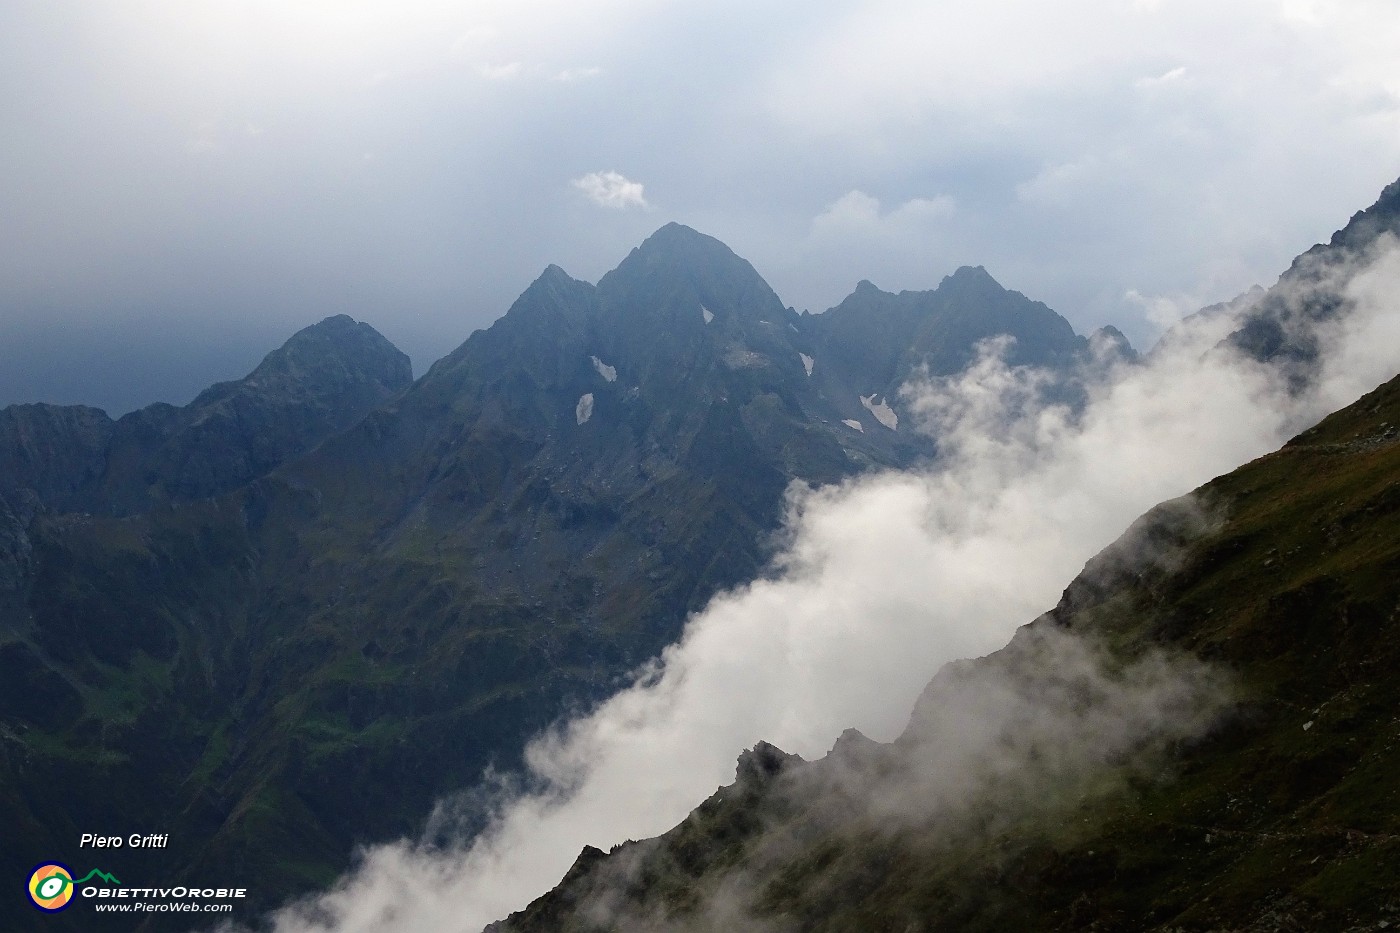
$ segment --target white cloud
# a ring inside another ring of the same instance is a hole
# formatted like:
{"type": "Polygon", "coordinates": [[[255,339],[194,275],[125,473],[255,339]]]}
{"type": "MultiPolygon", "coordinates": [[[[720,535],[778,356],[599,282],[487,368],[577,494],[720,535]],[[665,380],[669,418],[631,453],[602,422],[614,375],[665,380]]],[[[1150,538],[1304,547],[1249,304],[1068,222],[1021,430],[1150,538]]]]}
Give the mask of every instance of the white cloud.
{"type": "MultiPolygon", "coordinates": [[[[783,47],[767,73],[763,101],[775,124],[867,187],[918,178],[956,197],[959,209],[949,239],[898,259],[904,277],[919,268],[934,270],[922,288],[959,263],[979,263],[1015,278],[1016,287],[1062,311],[1081,329],[1112,320],[1140,344],[1156,335],[1123,295],[1131,287],[1155,293],[1201,293],[1216,302],[1273,276],[1296,254],[1327,234],[1393,179],[1400,161],[1400,60],[1387,50],[1400,41],[1400,19],[1386,3],[1319,0],[1285,10],[1284,0],[1245,0],[1224,5],[1197,0],[1129,4],[1108,0],[1039,5],[1018,0],[956,5],[879,0],[809,31],[800,47],[783,47]],[[1352,169],[1341,175],[1330,164],[1340,151],[1352,169]],[[978,64],[994,47],[998,68],[978,64]],[[1218,274],[1221,265],[1236,270],[1228,280],[1218,274]]],[[[868,278],[860,263],[825,254],[787,260],[777,251],[753,258],[782,270],[778,291],[799,306],[824,307],[843,297],[832,285],[818,297],[812,284],[868,278]]]]}
{"type": "Polygon", "coordinates": [[[590,172],[570,183],[597,205],[614,209],[645,208],[650,207],[644,195],[644,184],[633,181],[615,171],[590,172]]]}
{"type": "Polygon", "coordinates": [[[1125,294],[1125,299],[1143,310],[1143,317],[1157,329],[1163,331],[1179,322],[1187,316],[1201,309],[1205,303],[1196,295],[1145,295],[1134,289],[1129,289],[1125,294]]]}
{"type": "Polygon", "coordinates": [[[799,264],[810,278],[827,282],[832,289],[847,291],[859,279],[868,278],[887,288],[927,288],[937,283],[928,279],[952,269],[928,269],[928,256],[943,253],[954,240],[959,212],[955,198],[945,194],[908,198],[887,210],[879,199],[857,188],[825,206],[808,224],[806,234],[798,249],[787,256],[788,263],[799,264]],[[909,277],[909,270],[917,270],[917,277],[909,277]]]}
{"type": "Polygon", "coordinates": [[[560,70],[553,75],[554,80],[565,83],[569,83],[586,80],[602,74],[603,69],[595,66],[574,68],[560,70]]]}
{"type": "Polygon", "coordinates": [[[852,190],[825,208],[812,222],[812,237],[819,238],[856,236],[863,237],[898,238],[907,235],[952,216],[956,210],[955,200],[946,194],[928,198],[917,197],[907,200],[892,210],[882,212],[879,199],[859,190],[852,190]]]}
{"type": "Polygon", "coordinates": [[[503,64],[482,64],[477,66],[477,71],[482,77],[492,81],[508,80],[520,76],[524,65],[517,60],[503,64]]]}
{"type": "Polygon", "coordinates": [[[1185,78],[1188,72],[1186,66],[1179,66],[1159,75],[1141,78],[1135,82],[1135,86],[1144,89],[1151,89],[1179,82],[1185,78]]]}
{"type": "Polygon", "coordinates": [[[248,271],[295,268],[309,293],[345,286],[369,317],[425,365],[504,309],[538,268],[555,261],[595,278],[649,231],[627,222],[584,231],[567,219],[568,205],[538,179],[577,177],[581,152],[666,188],[666,209],[728,242],[763,271],[787,303],[819,309],[836,302],[863,276],[924,289],[959,263],[981,264],[1085,328],[1113,320],[1140,344],[1153,334],[1124,294],[1201,294],[1220,300],[1272,275],[1373,197],[1400,164],[1400,23],[1391,0],[1260,0],[1127,3],[1117,0],[933,4],[911,0],[748,8],[737,32],[734,5],[683,6],[646,0],[473,0],[154,3],[100,1],[82,25],[50,5],[0,4],[0,103],[13,130],[1,213],[16,220],[0,236],[0,304],[52,308],[70,323],[120,307],[205,308],[224,321],[259,319],[264,335],[304,326],[305,297],[274,285],[286,278],[260,273],[240,289],[228,287],[248,271]],[[918,248],[818,248],[809,242],[813,217],[853,188],[880,198],[882,218],[911,197],[952,197],[957,211],[920,231],[918,248]],[[226,126],[218,158],[167,160],[185,146],[190,128],[214,113],[226,126]],[[344,168],[364,150],[380,152],[380,166],[416,166],[396,178],[344,168]],[[268,127],[263,147],[247,147],[235,132],[245,121],[268,127]],[[480,263],[452,263],[435,244],[462,243],[480,263]],[[1212,293],[1207,268],[1223,261],[1238,272],[1212,293]],[[508,231],[478,220],[508,213],[523,220],[508,231]],[[1133,84],[1187,69],[1152,93],[1133,84]],[[1055,166],[1091,168],[1054,186],[1055,166]],[[398,224],[405,234],[389,243],[375,233],[398,224]],[[404,298],[405,282],[421,283],[422,300],[404,298]],[[382,72],[393,77],[367,92],[365,79],[382,72]]]}
{"type": "Polygon", "coordinates": [[[1101,182],[1102,177],[1106,174],[1106,157],[1090,152],[1075,161],[1047,166],[1029,179],[1016,186],[1016,194],[1020,200],[1034,204],[1059,206],[1072,205],[1101,182]]]}

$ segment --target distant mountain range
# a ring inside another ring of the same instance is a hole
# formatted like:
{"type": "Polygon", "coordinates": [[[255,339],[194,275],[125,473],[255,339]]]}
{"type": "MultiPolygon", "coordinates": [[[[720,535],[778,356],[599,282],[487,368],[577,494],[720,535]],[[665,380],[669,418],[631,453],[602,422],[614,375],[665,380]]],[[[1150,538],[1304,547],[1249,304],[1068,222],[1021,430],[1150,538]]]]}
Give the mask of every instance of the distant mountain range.
{"type": "Polygon", "coordinates": [[[938,455],[936,440],[916,431],[898,388],[911,376],[959,373],[985,338],[1009,335],[1011,361],[1048,367],[1069,400],[1110,354],[1134,355],[1111,328],[1086,339],[1048,307],[1002,288],[981,268],[960,268],[933,291],[887,294],[864,282],[839,306],[816,316],[787,309],[754,269],[718,241],[673,223],[659,230],[594,286],[550,266],[501,317],[412,382],[407,358],[368,326],[337,316],[299,332],[244,379],[211,387],[187,407],[155,405],[114,421],[93,408],[19,404],[0,411],[0,818],[6,828],[0,871],[19,878],[40,858],[73,857],[80,832],[168,832],[170,848],[123,851],[115,864],[135,876],[237,878],[263,907],[333,881],[357,845],[419,831],[435,799],[474,784],[487,766],[516,767],[526,739],[572,708],[605,696],[628,672],[666,646],[713,593],[762,573],[790,483],[829,484],[874,468],[905,467],[938,455]]]}
{"type": "Polygon", "coordinates": [[[27,501],[48,511],[125,515],[148,511],[159,504],[212,497],[248,483],[358,421],[370,410],[405,389],[412,380],[409,359],[373,329],[341,315],[299,332],[242,380],[213,385],[184,408],[157,403],[113,421],[102,411],[85,406],[11,405],[0,412],[0,493],[16,503],[27,501]]]}
{"type": "MultiPolygon", "coordinates": [[[[961,373],[987,338],[1009,337],[1008,361],[1046,368],[1053,397],[1076,405],[1109,361],[1137,358],[1115,329],[1081,337],[1055,311],[998,285],[983,268],[960,268],[931,291],[888,294],[863,281],[839,306],[816,316],[787,309],[755,270],[717,240],[670,223],[593,286],[551,265],[500,318],[412,382],[407,358],[368,326],[337,316],[299,332],[243,380],[213,386],[185,408],[157,404],[114,421],[94,408],[18,404],[0,412],[0,872],[19,879],[43,858],[77,859],[80,832],[167,832],[170,848],[125,850],[106,869],[139,877],[236,878],[263,908],[334,882],[358,845],[420,832],[435,800],[477,783],[486,767],[518,768],[526,740],[568,712],[600,699],[668,644],[714,593],[764,573],[789,488],[936,460],[939,450],[899,391],[908,380],[961,373]]],[[[1171,545],[1179,560],[1122,572],[1112,548],[1051,613],[993,658],[939,675],[928,695],[980,670],[1008,671],[1027,697],[1054,690],[1055,631],[1101,633],[1128,666],[1157,644],[1205,655],[1242,670],[1247,689],[1229,726],[1199,742],[1163,740],[1177,780],[1141,783],[1137,795],[1055,799],[1053,810],[1013,814],[1004,834],[871,836],[827,815],[826,795],[805,796],[840,767],[866,788],[928,756],[924,715],[891,747],[850,733],[823,762],[804,764],[767,745],[744,754],[738,780],[665,837],[606,854],[588,849],[559,888],[505,923],[505,930],[593,929],[586,907],[603,891],[622,908],[680,918],[722,872],[743,865],[772,919],[811,929],[999,929],[1034,916],[1048,929],[1264,928],[1269,909],[1307,924],[1374,920],[1358,903],[1397,904],[1393,877],[1390,724],[1400,713],[1387,681],[1397,598],[1393,431],[1400,391],[1392,384],[1268,457],[1207,488],[1229,520],[1208,532],[1186,527],[1166,505],[1135,529],[1171,545]],[[767,847],[772,826],[806,843],[767,847]],[[1038,832],[1046,811],[1074,831],[1038,832]]],[[[1345,304],[1331,273],[1380,237],[1400,233],[1400,182],[1328,243],[1300,257],[1277,288],[1243,297],[1246,325],[1226,338],[1302,385],[1317,357],[1309,327],[1345,304]]],[[[0,927],[29,921],[28,904],[0,904],[0,927]]],[[[48,927],[90,929],[61,914],[48,927]]],[[[843,782],[850,814],[865,805],[843,782]]]]}

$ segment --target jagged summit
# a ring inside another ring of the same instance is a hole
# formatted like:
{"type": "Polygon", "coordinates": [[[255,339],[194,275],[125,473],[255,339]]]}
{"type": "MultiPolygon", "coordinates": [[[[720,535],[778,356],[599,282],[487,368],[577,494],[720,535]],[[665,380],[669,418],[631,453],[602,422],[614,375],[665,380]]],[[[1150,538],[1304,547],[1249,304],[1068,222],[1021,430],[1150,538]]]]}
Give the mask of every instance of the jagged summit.
{"type": "Polygon", "coordinates": [[[481,391],[480,378],[509,367],[527,370],[534,379],[557,384],[579,363],[597,306],[594,284],[574,278],[556,264],[550,264],[515,300],[505,314],[487,328],[474,333],[448,355],[434,363],[421,382],[429,384],[434,395],[474,394],[481,391]]]}
{"type": "Polygon", "coordinates": [[[1101,359],[1112,361],[1132,362],[1140,359],[1140,355],[1121,331],[1112,325],[1106,325],[1094,331],[1089,337],[1090,346],[1101,359]]]}
{"type": "Polygon", "coordinates": [[[816,357],[849,382],[863,385],[861,395],[876,392],[891,397],[914,370],[925,366],[936,375],[959,372],[972,358],[974,346],[982,339],[1006,333],[1015,339],[1010,360],[1013,364],[1060,365],[1089,348],[1086,339],[1077,335],[1068,321],[1043,304],[1002,286],[981,266],[963,266],[944,278],[936,289],[890,293],[863,279],[839,305],[821,314],[804,318],[823,340],[816,357]]]}
{"type": "Polygon", "coordinates": [[[344,428],[358,415],[407,387],[412,381],[411,359],[369,325],[357,321],[345,314],[328,317],[295,333],[280,347],[270,352],[250,374],[242,379],[215,384],[195,398],[186,410],[194,412],[228,404],[231,398],[258,399],[258,406],[309,405],[327,412],[336,409],[341,413],[331,417],[330,429],[344,428]]]}
{"type": "Polygon", "coordinates": [[[964,265],[959,267],[951,274],[944,277],[940,284],[940,288],[952,285],[962,286],[966,287],[976,285],[993,287],[999,290],[1006,290],[987,271],[984,266],[979,265],[973,266],[964,265]]]}
{"type": "Polygon", "coordinates": [[[669,222],[658,229],[643,241],[638,250],[644,253],[652,252],[691,253],[706,251],[722,254],[738,259],[729,247],[717,238],[710,236],[678,222],[669,222]]]}
{"type": "Polygon", "coordinates": [[[878,296],[930,295],[939,292],[979,292],[983,294],[1019,294],[1006,289],[981,265],[971,266],[965,265],[957,268],[950,274],[943,277],[936,289],[904,289],[897,293],[887,291],[881,288],[868,279],[862,279],[857,283],[847,301],[854,296],[869,299],[878,296]]]}
{"type": "Polygon", "coordinates": [[[570,275],[563,268],[556,264],[549,264],[541,273],[527,288],[522,297],[533,289],[569,288],[581,284],[586,284],[570,275]]]}
{"type": "Polygon", "coordinates": [[[669,223],[655,232],[598,282],[600,303],[605,316],[641,314],[646,321],[664,320],[667,326],[693,330],[717,319],[772,320],[785,313],[781,301],[752,265],[719,240],[677,223],[669,223]]]}
{"type": "Polygon", "coordinates": [[[851,293],[841,304],[854,298],[873,299],[879,296],[893,297],[902,296],[921,296],[934,294],[938,292],[967,292],[978,291],[984,294],[1010,293],[982,266],[964,266],[959,267],[952,273],[943,277],[936,289],[904,289],[896,293],[881,288],[868,279],[859,280],[851,293]]]}
{"type": "Polygon", "coordinates": [[[1400,234],[1400,178],[1385,187],[1375,203],[1353,215],[1345,226],[1334,234],[1329,243],[1330,247],[1355,248],[1364,246],[1383,233],[1400,234]]]}
{"type": "Polygon", "coordinates": [[[1008,289],[999,282],[981,265],[965,266],[958,267],[952,274],[943,278],[935,292],[946,300],[979,301],[990,301],[1004,304],[1012,300],[1024,306],[1034,306],[1049,310],[1043,303],[1030,301],[1020,292],[1008,289]]]}
{"type": "Polygon", "coordinates": [[[791,766],[803,763],[801,756],[788,753],[766,741],[760,740],[750,749],[743,751],[738,757],[736,764],[736,782],[741,786],[751,786],[764,784],[791,766]]]}
{"type": "Polygon", "coordinates": [[[653,269],[660,267],[680,271],[757,275],[750,264],[736,254],[722,241],[674,221],[658,229],[629,254],[611,274],[636,274],[642,269],[653,269]]]}
{"type": "Polygon", "coordinates": [[[571,276],[557,264],[550,264],[521,294],[507,311],[502,320],[513,317],[526,316],[544,306],[577,303],[580,295],[590,294],[595,286],[571,276]]]}
{"type": "Polygon", "coordinates": [[[0,496],[26,487],[36,491],[48,509],[126,515],[145,512],[157,504],[198,499],[228,491],[264,475],[289,458],[306,452],[335,432],[344,430],[373,408],[405,389],[413,381],[409,358],[373,328],[346,315],[334,315],[297,332],[242,379],[214,384],[183,408],[158,402],[113,421],[102,412],[77,406],[18,406],[0,413],[0,496]]]}
{"type": "Polygon", "coordinates": [[[270,353],[241,383],[247,385],[267,385],[273,382],[292,383],[320,382],[327,388],[343,388],[349,383],[371,381],[390,392],[401,390],[413,380],[410,358],[369,325],[356,321],[347,314],[339,314],[327,318],[296,333],[280,347],[270,353]]]}
{"type": "Polygon", "coordinates": [[[1352,298],[1336,292],[1330,279],[1353,264],[1371,262],[1378,247],[1400,234],[1400,179],[1386,187],[1373,205],[1357,213],[1324,244],[1317,244],[1296,258],[1274,287],[1251,308],[1239,329],[1226,339],[1238,349],[1262,361],[1284,363],[1290,382],[1299,387],[1315,377],[1319,348],[1318,325],[1334,317],[1352,298]]]}

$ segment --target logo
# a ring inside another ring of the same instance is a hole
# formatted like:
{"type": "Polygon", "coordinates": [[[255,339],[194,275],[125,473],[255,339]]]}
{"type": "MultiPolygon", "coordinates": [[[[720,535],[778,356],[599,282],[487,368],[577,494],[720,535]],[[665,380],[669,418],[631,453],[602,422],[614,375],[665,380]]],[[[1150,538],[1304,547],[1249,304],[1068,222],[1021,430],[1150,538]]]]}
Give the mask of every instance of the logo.
{"type": "Polygon", "coordinates": [[[31,873],[28,884],[29,896],[37,909],[50,913],[56,913],[68,907],[73,897],[76,886],[85,883],[95,876],[115,885],[121,885],[116,878],[95,868],[81,879],[74,881],[72,869],[62,863],[50,862],[38,865],[31,873]]]}
{"type": "Polygon", "coordinates": [[[30,898],[38,909],[51,913],[61,911],[69,905],[74,893],[71,869],[60,863],[45,863],[36,867],[29,878],[28,889],[30,898]]]}

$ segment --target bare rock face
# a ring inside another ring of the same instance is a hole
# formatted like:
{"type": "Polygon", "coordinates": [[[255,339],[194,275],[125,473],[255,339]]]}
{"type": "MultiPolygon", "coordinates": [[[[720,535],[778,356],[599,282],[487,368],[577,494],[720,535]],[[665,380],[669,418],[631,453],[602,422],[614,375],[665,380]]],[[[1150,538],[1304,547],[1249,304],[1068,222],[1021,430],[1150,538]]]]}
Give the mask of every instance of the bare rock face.
{"type": "Polygon", "coordinates": [[[23,490],[28,490],[44,502],[62,510],[82,496],[83,491],[99,481],[105,469],[107,449],[116,430],[114,422],[101,410],[85,406],[62,406],[43,404],[24,404],[0,408],[0,494],[14,498],[23,490]]]}
{"type": "Polygon", "coordinates": [[[765,741],[759,741],[752,749],[746,750],[738,757],[736,772],[736,781],[741,786],[754,787],[766,784],[790,767],[805,762],[800,756],[787,753],[781,749],[765,741]]]}

